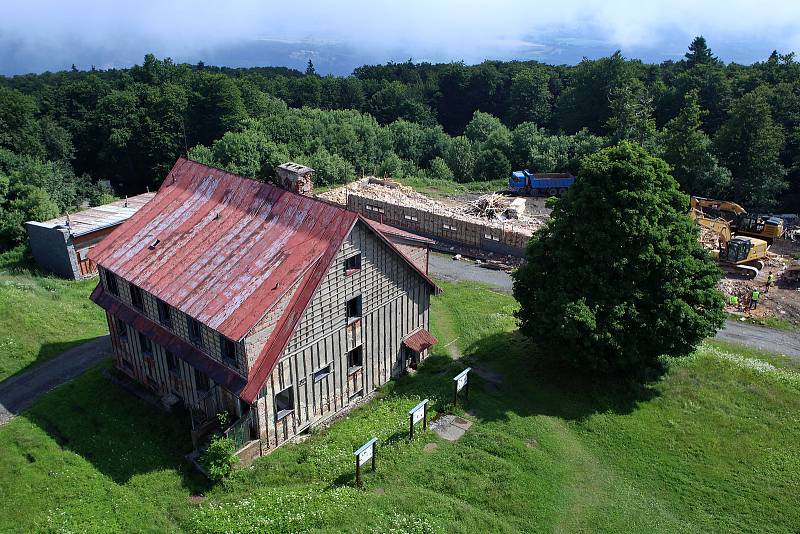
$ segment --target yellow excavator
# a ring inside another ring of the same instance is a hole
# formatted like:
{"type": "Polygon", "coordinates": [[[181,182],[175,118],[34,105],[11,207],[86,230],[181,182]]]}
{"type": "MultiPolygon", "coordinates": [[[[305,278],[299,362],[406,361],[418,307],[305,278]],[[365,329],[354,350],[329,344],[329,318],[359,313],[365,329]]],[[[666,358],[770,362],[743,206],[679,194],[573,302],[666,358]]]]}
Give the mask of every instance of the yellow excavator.
{"type": "Polygon", "coordinates": [[[760,238],[771,244],[774,240],[783,237],[785,229],[784,222],[781,218],[748,213],[741,205],[730,201],[717,200],[692,196],[690,202],[690,207],[700,211],[708,217],[715,218],[722,218],[728,222],[732,231],[739,235],[745,235],[760,238]]]}
{"type": "Polygon", "coordinates": [[[712,252],[714,257],[723,268],[728,271],[743,274],[753,280],[764,267],[769,245],[765,240],[753,237],[736,235],[732,234],[730,222],[721,217],[710,217],[701,210],[692,208],[689,215],[698,224],[714,232],[718,238],[718,245],[712,252]]]}

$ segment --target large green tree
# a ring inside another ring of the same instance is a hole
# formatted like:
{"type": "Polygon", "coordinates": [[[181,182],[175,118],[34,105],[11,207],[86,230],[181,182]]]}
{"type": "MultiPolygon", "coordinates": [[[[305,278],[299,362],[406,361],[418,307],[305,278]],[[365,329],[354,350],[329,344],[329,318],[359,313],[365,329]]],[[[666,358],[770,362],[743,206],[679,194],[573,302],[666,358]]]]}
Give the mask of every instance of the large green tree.
{"type": "Polygon", "coordinates": [[[662,355],[683,356],[690,354],[701,340],[714,333],[724,320],[722,295],[715,287],[721,273],[698,241],[698,227],[686,216],[688,197],[679,191],[666,163],[633,144],[625,142],[585,158],[576,183],[554,208],[551,221],[533,237],[527,248],[527,262],[514,273],[514,293],[520,305],[520,329],[550,355],[583,371],[643,379],[660,372],[662,355]]]}
{"type": "Polygon", "coordinates": [[[781,128],[773,123],[770,108],[764,91],[759,89],[744,95],[733,104],[728,120],[724,123],[718,132],[715,141],[720,160],[732,173],[732,199],[751,209],[763,210],[775,206],[777,197],[787,187],[784,179],[785,171],[779,158],[784,141],[784,136],[781,128]]]}
{"type": "Polygon", "coordinates": [[[684,107],[678,115],[667,123],[664,129],[662,139],[663,157],[672,167],[672,173],[685,193],[710,197],[718,197],[725,194],[730,184],[730,172],[719,164],[713,152],[711,139],[702,130],[701,112],[696,91],[692,91],[687,95],[684,107]]]}

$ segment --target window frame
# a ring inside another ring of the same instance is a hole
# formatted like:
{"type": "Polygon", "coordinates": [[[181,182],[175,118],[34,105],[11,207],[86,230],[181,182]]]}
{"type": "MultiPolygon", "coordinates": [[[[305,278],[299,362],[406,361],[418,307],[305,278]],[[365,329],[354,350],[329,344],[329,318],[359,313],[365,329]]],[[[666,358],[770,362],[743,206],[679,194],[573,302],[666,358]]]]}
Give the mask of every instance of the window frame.
{"type": "Polygon", "coordinates": [[[167,303],[160,299],[156,298],[156,305],[158,316],[159,323],[163,326],[171,329],[172,327],[171,306],[167,304],[167,303]]]}
{"type": "Polygon", "coordinates": [[[347,369],[348,375],[350,375],[362,369],[363,369],[363,347],[364,346],[360,345],[354,348],[347,352],[347,369]],[[355,358],[356,354],[359,357],[355,358]]]}
{"type": "Polygon", "coordinates": [[[345,275],[348,276],[360,271],[362,267],[362,257],[361,252],[349,257],[344,260],[344,265],[345,275]]]}
{"type": "Polygon", "coordinates": [[[129,283],[129,287],[131,299],[131,305],[136,309],[143,312],[144,310],[144,298],[143,291],[138,286],[129,283]]]}
{"type": "Polygon", "coordinates": [[[207,394],[211,391],[211,383],[210,378],[197,368],[193,368],[194,370],[194,383],[198,396],[203,396],[207,394]],[[203,388],[199,387],[201,383],[206,387],[203,388]]]}
{"type": "Polygon", "coordinates": [[[154,350],[152,340],[151,340],[141,332],[138,332],[139,343],[141,352],[142,352],[143,356],[153,358],[154,350]]]}
{"type": "Polygon", "coordinates": [[[274,396],[274,405],[276,421],[280,421],[294,413],[295,406],[293,385],[290,385],[277,392],[274,396]],[[284,404],[279,400],[282,396],[288,400],[288,404],[284,404]]]}
{"type": "Polygon", "coordinates": [[[345,304],[346,312],[346,318],[347,324],[351,324],[356,322],[360,320],[363,316],[363,301],[362,296],[363,295],[359,294],[347,300],[345,304]],[[355,303],[352,306],[356,309],[351,309],[351,303],[355,303]],[[351,313],[351,311],[356,313],[351,313]]]}
{"type": "Polygon", "coordinates": [[[118,297],[119,295],[119,287],[116,275],[108,270],[105,270],[106,287],[111,294],[118,297]]]}
{"type": "Polygon", "coordinates": [[[238,367],[238,359],[236,351],[236,343],[232,340],[221,334],[218,335],[219,341],[220,354],[223,361],[236,367],[238,367]],[[232,350],[232,353],[228,352],[232,350]]]}
{"type": "Polygon", "coordinates": [[[179,370],[178,359],[171,351],[164,349],[166,364],[168,372],[178,376],[179,370]]]}
{"type": "Polygon", "coordinates": [[[122,341],[127,343],[129,338],[128,333],[128,326],[125,322],[118,318],[114,318],[114,322],[116,327],[116,331],[118,338],[122,341]]]}
{"type": "Polygon", "coordinates": [[[312,379],[315,384],[323,380],[324,380],[332,374],[332,366],[330,362],[318,369],[312,373],[312,379]]]}
{"type": "Polygon", "coordinates": [[[203,348],[204,346],[202,335],[202,330],[201,323],[192,317],[187,315],[187,333],[190,341],[198,347],[203,348]],[[196,329],[196,333],[192,332],[196,329]]]}

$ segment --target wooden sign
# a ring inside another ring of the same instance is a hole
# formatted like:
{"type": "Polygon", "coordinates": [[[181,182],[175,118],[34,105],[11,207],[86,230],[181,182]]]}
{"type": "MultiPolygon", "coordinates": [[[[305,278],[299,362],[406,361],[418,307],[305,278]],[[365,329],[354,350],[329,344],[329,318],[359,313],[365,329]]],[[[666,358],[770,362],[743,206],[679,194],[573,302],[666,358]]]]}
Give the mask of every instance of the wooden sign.
{"type": "Polygon", "coordinates": [[[469,384],[468,378],[468,374],[471,370],[471,368],[467,368],[453,378],[454,384],[454,404],[457,404],[457,398],[458,394],[461,390],[465,390],[465,401],[468,400],[469,384]]]}
{"type": "Polygon", "coordinates": [[[426,399],[419,403],[409,411],[410,431],[409,439],[413,439],[414,433],[414,425],[420,421],[423,421],[423,430],[427,430],[427,404],[430,400],[426,399]]]}
{"type": "Polygon", "coordinates": [[[358,449],[354,453],[356,464],[356,480],[357,486],[362,487],[361,474],[361,466],[371,460],[372,464],[372,471],[375,471],[376,467],[375,456],[375,446],[377,442],[377,438],[373,437],[358,449]]]}

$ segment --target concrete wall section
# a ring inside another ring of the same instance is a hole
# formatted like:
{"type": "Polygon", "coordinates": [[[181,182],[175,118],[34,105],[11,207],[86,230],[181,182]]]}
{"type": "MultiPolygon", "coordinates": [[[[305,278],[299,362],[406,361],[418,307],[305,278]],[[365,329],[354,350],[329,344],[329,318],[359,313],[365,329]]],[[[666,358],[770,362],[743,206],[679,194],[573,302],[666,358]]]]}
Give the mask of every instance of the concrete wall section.
{"type": "Polygon", "coordinates": [[[77,279],[81,278],[73,245],[68,229],[50,228],[35,222],[25,223],[32,252],[36,261],[41,267],[66,278],[77,279]]]}

